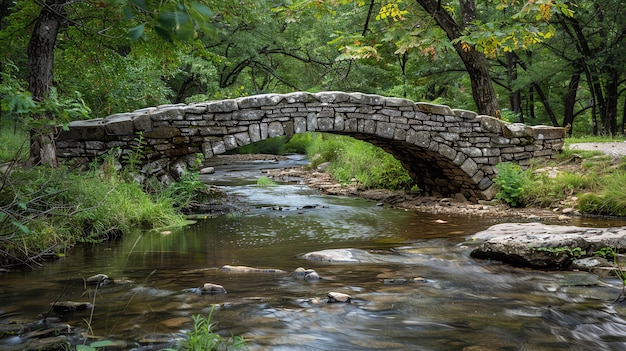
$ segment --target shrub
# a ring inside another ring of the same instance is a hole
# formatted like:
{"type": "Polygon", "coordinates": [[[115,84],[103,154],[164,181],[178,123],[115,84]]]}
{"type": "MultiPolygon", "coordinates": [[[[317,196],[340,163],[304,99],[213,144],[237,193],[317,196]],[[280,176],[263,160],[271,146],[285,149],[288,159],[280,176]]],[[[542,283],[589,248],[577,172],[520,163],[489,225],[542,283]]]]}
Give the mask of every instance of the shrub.
{"type": "Polygon", "coordinates": [[[495,199],[503,200],[514,207],[521,205],[521,199],[525,191],[530,187],[532,183],[525,172],[521,168],[519,165],[507,162],[497,164],[495,167],[497,172],[494,182],[499,188],[499,190],[496,194],[495,199]]]}

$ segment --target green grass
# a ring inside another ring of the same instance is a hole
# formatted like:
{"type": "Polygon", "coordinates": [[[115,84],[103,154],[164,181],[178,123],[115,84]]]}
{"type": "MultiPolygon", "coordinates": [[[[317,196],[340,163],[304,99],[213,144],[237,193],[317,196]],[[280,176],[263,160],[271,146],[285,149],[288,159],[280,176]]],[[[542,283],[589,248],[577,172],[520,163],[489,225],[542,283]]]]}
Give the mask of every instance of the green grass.
{"type": "MultiPolygon", "coordinates": [[[[547,208],[557,208],[567,206],[575,206],[581,213],[599,215],[626,216],[626,157],[616,158],[605,155],[597,151],[572,150],[565,148],[556,162],[534,164],[525,171],[517,174],[513,177],[503,174],[504,179],[498,179],[500,175],[494,180],[496,184],[503,182],[511,184],[523,184],[511,194],[519,196],[519,204],[526,206],[533,206],[547,208]],[[556,174],[547,170],[545,166],[552,167],[552,171],[557,170],[556,174]]],[[[500,192],[511,190],[501,187],[500,192]]]]}
{"type": "Polygon", "coordinates": [[[236,152],[242,154],[272,154],[276,155],[295,154],[305,154],[307,148],[313,139],[313,133],[303,133],[299,134],[295,134],[290,139],[284,136],[271,138],[246,145],[237,148],[236,152]]]}
{"type": "Polygon", "coordinates": [[[257,186],[264,187],[269,187],[278,186],[276,185],[278,184],[269,178],[264,176],[257,179],[257,186]]]}
{"type": "Polygon", "coordinates": [[[602,177],[600,180],[602,187],[597,193],[587,193],[580,196],[579,203],[579,209],[585,213],[591,213],[603,215],[619,216],[626,217],[626,173],[621,170],[613,173],[609,176],[602,177]]]}
{"type": "Polygon", "coordinates": [[[329,162],[328,172],[337,180],[342,183],[352,183],[355,179],[362,188],[373,188],[397,190],[407,190],[413,187],[414,183],[407,171],[398,160],[383,150],[369,143],[348,137],[317,133],[313,139],[307,151],[312,167],[316,167],[322,163],[329,162]]]}
{"type": "Polygon", "coordinates": [[[17,169],[10,172],[4,185],[0,184],[0,251],[4,253],[0,257],[0,266],[27,261],[31,258],[45,251],[63,253],[74,244],[80,242],[97,242],[138,229],[146,230],[169,226],[182,225],[187,223],[184,217],[176,211],[169,199],[164,197],[155,199],[150,196],[135,182],[127,182],[115,177],[104,181],[98,171],[81,172],[69,171],[65,166],[54,169],[47,167],[35,167],[27,170],[17,169]]]}
{"type": "Polygon", "coordinates": [[[573,136],[565,138],[566,145],[575,143],[598,142],[621,142],[626,141],[626,136],[616,136],[612,137],[600,136],[582,135],[584,136],[573,136]]]}
{"type": "Polygon", "coordinates": [[[0,128],[0,163],[8,162],[16,158],[20,161],[24,161],[28,158],[29,148],[29,142],[28,133],[20,129],[17,129],[9,125],[2,125],[0,128]]]}

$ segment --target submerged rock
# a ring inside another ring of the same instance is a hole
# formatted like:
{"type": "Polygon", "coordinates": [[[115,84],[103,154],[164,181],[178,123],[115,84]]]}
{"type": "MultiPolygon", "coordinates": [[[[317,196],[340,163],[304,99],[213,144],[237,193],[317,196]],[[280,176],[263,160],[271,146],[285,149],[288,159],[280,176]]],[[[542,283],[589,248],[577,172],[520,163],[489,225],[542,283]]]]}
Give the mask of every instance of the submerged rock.
{"type": "Polygon", "coordinates": [[[270,268],[268,269],[257,268],[245,266],[238,266],[224,265],[221,269],[222,271],[238,273],[271,273],[286,274],[287,272],[283,270],[279,269],[270,268]]]}
{"type": "Polygon", "coordinates": [[[115,281],[105,274],[97,274],[92,276],[91,276],[86,279],[87,284],[97,285],[100,287],[110,284],[114,282],[115,281]]]}
{"type": "Polygon", "coordinates": [[[350,248],[348,249],[330,249],[312,252],[304,254],[302,258],[313,261],[330,262],[340,262],[344,263],[348,262],[359,263],[372,263],[382,261],[374,255],[364,250],[350,248]]]}
{"type": "Polygon", "coordinates": [[[330,292],[327,294],[328,298],[328,303],[351,303],[352,298],[350,295],[342,293],[336,292],[330,292]]]}
{"type": "Polygon", "coordinates": [[[52,311],[59,313],[76,311],[85,310],[92,307],[91,303],[87,302],[60,301],[50,303],[52,311]]]}
{"type": "Polygon", "coordinates": [[[48,337],[37,339],[31,339],[27,340],[23,343],[15,345],[3,345],[2,348],[3,351],[48,351],[67,350],[71,349],[69,343],[65,336],[56,336],[48,337]]]}
{"type": "Polygon", "coordinates": [[[223,294],[227,293],[226,289],[221,285],[216,284],[212,283],[206,283],[200,288],[200,292],[203,294],[223,294]]]}
{"type": "Polygon", "coordinates": [[[315,270],[311,269],[305,269],[301,267],[299,267],[291,273],[291,275],[297,277],[306,281],[317,281],[321,279],[319,275],[315,270]]]}
{"type": "Polygon", "coordinates": [[[478,247],[471,252],[471,256],[476,258],[497,260],[516,265],[540,268],[569,268],[573,260],[594,256],[594,252],[608,248],[621,252],[626,246],[626,227],[600,228],[591,228],[570,226],[547,225],[540,223],[506,223],[492,226],[486,230],[475,234],[470,238],[475,242],[479,243],[478,247]]]}

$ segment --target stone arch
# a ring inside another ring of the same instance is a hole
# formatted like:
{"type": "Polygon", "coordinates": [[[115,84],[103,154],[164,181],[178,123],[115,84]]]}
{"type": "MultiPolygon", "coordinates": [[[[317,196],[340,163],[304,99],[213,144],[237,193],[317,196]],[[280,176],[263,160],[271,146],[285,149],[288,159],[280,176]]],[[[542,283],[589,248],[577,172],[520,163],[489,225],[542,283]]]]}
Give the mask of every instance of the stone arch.
{"type": "Polygon", "coordinates": [[[69,123],[70,130],[59,135],[57,142],[58,157],[85,161],[102,154],[112,147],[130,150],[139,131],[146,142],[147,158],[143,171],[150,174],[176,173],[194,161],[197,152],[209,157],[267,138],[306,132],[324,132],[350,136],[379,146],[399,160],[425,192],[435,195],[447,196],[460,193],[470,200],[489,199],[495,195],[493,166],[506,160],[526,166],[532,158],[553,158],[562,147],[565,134],[563,128],[557,128],[507,123],[488,116],[479,116],[474,112],[451,109],[447,106],[416,102],[410,100],[362,93],[328,92],[311,93],[298,92],[289,94],[266,94],[233,99],[192,104],[167,105],[114,115],[101,119],[69,123]]]}

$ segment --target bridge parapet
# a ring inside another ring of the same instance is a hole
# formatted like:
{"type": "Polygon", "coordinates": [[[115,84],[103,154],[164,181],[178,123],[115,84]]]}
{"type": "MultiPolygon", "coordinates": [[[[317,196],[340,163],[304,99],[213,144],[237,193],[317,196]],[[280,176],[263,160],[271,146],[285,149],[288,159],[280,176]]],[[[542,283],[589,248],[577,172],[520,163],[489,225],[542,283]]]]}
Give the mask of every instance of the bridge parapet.
{"type": "Polygon", "coordinates": [[[69,130],[59,134],[56,144],[58,157],[86,163],[116,147],[125,154],[138,147],[138,133],[142,134],[142,149],[146,157],[142,172],[149,175],[164,176],[171,174],[178,176],[183,169],[195,162],[196,155],[200,153],[209,158],[241,146],[269,138],[306,132],[325,132],[352,136],[379,146],[399,159],[421,188],[429,194],[447,196],[460,193],[470,200],[492,199],[496,191],[493,185],[494,167],[499,162],[516,162],[525,168],[533,158],[554,158],[563,147],[565,132],[563,128],[508,123],[489,116],[480,116],[471,111],[451,109],[447,106],[361,93],[329,92],[311,93],[297,92],[289,94],[266,94],[233,99],[190,104],[165,105],[114,115],[105,118],[70,123],[69,130]]]}

